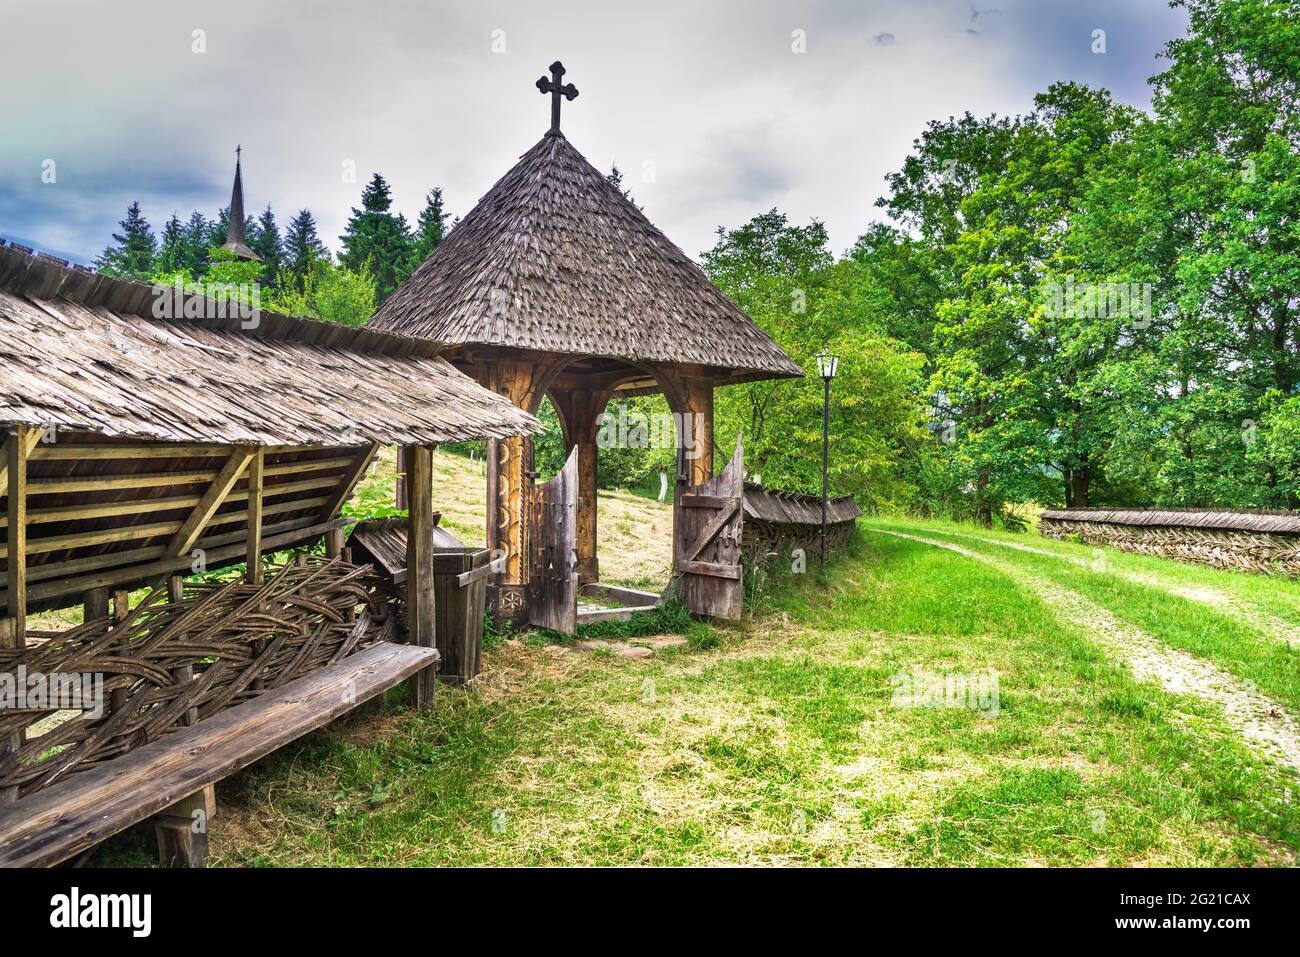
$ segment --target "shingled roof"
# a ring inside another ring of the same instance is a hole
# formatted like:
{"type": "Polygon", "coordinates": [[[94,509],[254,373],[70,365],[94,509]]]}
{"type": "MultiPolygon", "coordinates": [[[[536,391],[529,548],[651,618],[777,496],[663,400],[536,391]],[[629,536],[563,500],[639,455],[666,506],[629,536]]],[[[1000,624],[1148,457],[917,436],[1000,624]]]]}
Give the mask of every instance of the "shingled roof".
{"type": "Polygon", "coordinates": [[[536,419],[477,384],[439,357],[436,343],[262,311],[255,323],[202,297],[61,266],[12,246],[0,246],[0,421],[162,441],[280,446],[307,444],[346,446],[363,442],[427,444],[541,431],[536,419]],[[208,318],[155,318],[155,305],[167,316],[201,315],[208,318]]]}
{"type": "Polygon", "coordinates": [[[557,131],[551,131],[518,161],[378,311],[368,327],[453,344],[481,344],[624,360],[686,363],[717,367],[739,380],[801,376],[801,370],[756,324],[707,279],[702,270],[557,131]]]}

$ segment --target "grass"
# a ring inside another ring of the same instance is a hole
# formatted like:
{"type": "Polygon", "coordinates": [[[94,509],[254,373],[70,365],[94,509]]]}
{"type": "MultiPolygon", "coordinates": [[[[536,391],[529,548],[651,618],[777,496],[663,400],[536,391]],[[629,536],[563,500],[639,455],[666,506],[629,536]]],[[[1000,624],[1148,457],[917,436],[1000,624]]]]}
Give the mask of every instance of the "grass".
{"type": "MultiPolygon", "coordinates": [[[[484,674],[468,688],[444,688],[432,713],[410,712],[401,692],[285,749],[219,786],[220,811],[211,833],[216,863],[228,865],[550,865],[807,864],[816,865],[1294,865],[1300,830],[1291,794],[1296,775],[1254,753],[1211,703],[1138,682],[1082,628],[1062,619],[1012,576],[946,550],[874,532],[885,527],[950,540],[1069,586],[1166,642],[1251,679],[1293,715],[1298,714],[1294,666],[1280,644],[1234,616],[1144,585],[1082,570],[1067,560],[1093,550],[1030,536],[1004,537],[1050,550],[1053,556],[1023,555],[995,544],[1003,538],[958,525],[869,521],[824,572],[769,580],[753,592],[754,614],[735,626],[686,621],[672,605],[640,622],[612,623],[609,637],[635,639],[653,630],[686,630],[691,642],[644,659],[569,653],[537,633],[496,635],[484,654],[484,674]],[[950,678],[996,675],[996,708],[916,707],[899,698],[900,682],[919,671],[950,678]]],[[[1212,587],[1278,615],[1296,614],[1295,586],[1115,554],[1106,562],[1175,583],[1212,587]]],[[[114,839],[100,855],[105,863],[148,863],[148,835],[142,830],[114,839]]],[[[449,516],[458,525],[470,525],[468,510],[449,516]]]]}

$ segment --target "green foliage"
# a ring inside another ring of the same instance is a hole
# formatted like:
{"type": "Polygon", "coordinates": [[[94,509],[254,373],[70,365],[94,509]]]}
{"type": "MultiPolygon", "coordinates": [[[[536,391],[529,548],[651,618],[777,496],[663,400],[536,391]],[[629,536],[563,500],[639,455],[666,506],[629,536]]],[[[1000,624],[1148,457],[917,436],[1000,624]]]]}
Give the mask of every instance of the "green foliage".
{"type": "Polygon", "coordinates": [[[872,283],[870,266],[857,258],[833,261],[824,227],[816,221],[804,227],[789,225],[786,216],[773,209],[735,230],[719,230],[719,243],[703,255],[703,268],[711,278],[811,375],[801,380],[750,383],[728,387],[715,394],[715,447],[721,462],[730,456],[738,434],[744,436],[746,471],[771,486],[820,494],[823,384],[816,374],[815,354],[828,348],[842,357],[831,391],[831,484],[835,494],[853,494],[866,505],[880,507],[908,502],[916,492],[900,465],[908,458],[908,447],[924,440],[924,406],[919,394],[924,357],[890,334],[872,283]]]}
{"type": "Polygon", "coordinates": [[[341,264],[356,273],[373,272],[379,303],[390,295],[407,273],[412,252],[413,242],[405,216],[391,213],[392,200],[391,189],[381,174],[375,173],[363,192],[361,209],[353,208],[342,239],[343,250],[339,257],[341,264]]]}
{"type": "Polygon", "coordinates": [[[441,188],[433,188],[426,197],[426,204],[417,221],[410,265],[405,274],[409,275],[416,268],[429,256],[443,239],[446,229],[442,192],[441,188]]]}
{"type": "Polygon", "coordinates": [[[310,210],[302,209],[290,222],[285,232],[283,244],[283,255],[284,269],[290,278],[287,283],[300,291],[307,275],[312,269],[316,261],[329,258],[330,254],[318,236],[316,222],[310,210]]]}
{"type": "Polygon", "coordinates": [[[154,270],[154,260],[157,249],[157,240],[137,201],[128,206],[126,217],[120,223],[122,232],[113,234],[114,243],[106,248],[96,262],[97,269],[106,274],[123,278],[141,280],[151,275],[154,270]]]}
{"type": "Polygon", "coordinates": [[[376,280],[366,262],[356,271],[344,266],[335,266],[327,257],[315,260],[302,278],[300,288],[289,287],[267,299],[268,308],[291,315],[309,317],[354,327],[363,326],[373,313],[376,294],[376,280]]]}

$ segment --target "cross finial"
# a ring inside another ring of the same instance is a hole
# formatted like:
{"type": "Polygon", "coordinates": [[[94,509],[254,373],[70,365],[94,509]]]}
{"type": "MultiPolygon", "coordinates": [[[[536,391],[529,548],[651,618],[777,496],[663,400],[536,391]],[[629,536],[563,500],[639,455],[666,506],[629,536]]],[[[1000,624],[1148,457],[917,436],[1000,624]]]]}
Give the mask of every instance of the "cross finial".
{"type": "Polygon", "coordinates": [[[550,67],[550,77],[544,76],[540,77],[536,83],[537,88],[544,94],[548,93],[552,95],[551,132],[559,132],[560,122],[561,98],[573,99],[577,96],[579,91],[572,83],[562,85],[562,79],[566,71],[561,62],[557,60],[550,67]]]}
{"type": "Polygon", "coordinates": [[[237,161],[239,160],[242,149],[242,145],[237,145],[236,151],[237,155],[237,161]]]}

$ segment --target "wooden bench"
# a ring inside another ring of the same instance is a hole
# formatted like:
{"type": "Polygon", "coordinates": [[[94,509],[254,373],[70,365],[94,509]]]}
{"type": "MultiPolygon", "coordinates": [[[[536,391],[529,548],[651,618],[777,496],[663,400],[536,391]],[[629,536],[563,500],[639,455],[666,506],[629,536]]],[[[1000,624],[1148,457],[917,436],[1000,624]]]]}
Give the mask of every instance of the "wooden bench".
{"type": "MultiPolygon", "coordinates": [[[[122,830],[180,805],[210,786],[307,733],[321,727],[417,673],[437,665],[439,656],[435,648],[381,642],[263,694],[183,728],[0,808],[0,866],[17,867],[51,866],[74,857],[122,830]]],[[[173,820],[174,826],[188,831],[192,822],[186,817],[173,820]]],[[[206,824],[197,841],[206,850],[206,824]]]]}

